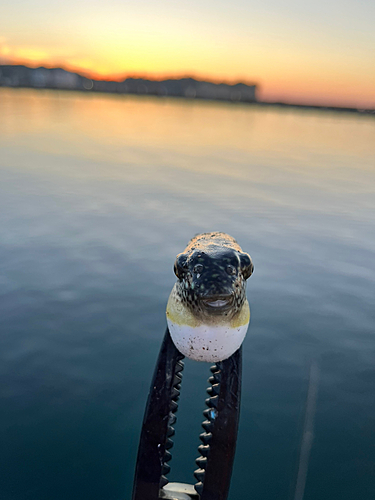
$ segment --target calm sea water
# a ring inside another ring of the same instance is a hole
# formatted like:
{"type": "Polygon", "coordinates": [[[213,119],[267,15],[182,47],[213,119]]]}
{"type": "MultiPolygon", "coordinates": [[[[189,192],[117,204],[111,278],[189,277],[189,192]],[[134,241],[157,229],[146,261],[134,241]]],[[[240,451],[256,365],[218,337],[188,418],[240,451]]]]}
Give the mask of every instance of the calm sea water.
{"type": "MultiPolygon", "coordinates": [[[[294,496],[305,410],[309,371],[312,361],[319,370],[313,437],[304,500],[366,500],[375,499],[375,334],[374,330],[375,240],[375,121],[372,117],[150,98],[0,89],[0,297],[0,498],[6,500],[129,499],[142,417],[150,380],[166,324],[164,314],[167,297],[174,283],[173,260],[195,233],[220,229],[234,236],[253,259],[256,270],[247,285],[252,314],[250,330],[244,344],[243,394],[238,446],[230,499],[289,500],[294,496]]],[[[170,479],[192,483],[210,365],[187,361],[186,366],[170,479]]]]}

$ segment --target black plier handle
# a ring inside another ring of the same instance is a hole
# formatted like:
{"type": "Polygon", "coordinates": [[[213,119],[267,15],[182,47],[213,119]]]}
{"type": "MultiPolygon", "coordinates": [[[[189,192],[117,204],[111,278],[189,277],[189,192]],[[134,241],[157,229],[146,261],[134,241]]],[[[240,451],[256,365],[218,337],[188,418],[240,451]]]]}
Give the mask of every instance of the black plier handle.
{"type": "MultiPolygon", "coordinates": [[[[168,328],[163,340],[151,385],[142,426],[135,473],[132,500],[157,500],[165,496],[163,488],[168,484],[167,475],[170,469],[168,463],[172,457],[170,450],[173,445],[174,426],[180,393],[184,357],[174,346],[168,328]]],[[[216,364],[211,367],[212,376],[209,378],[210,386],[207,390],[209,396],[206,400],[207,409],[203,413],[206,419],[202,424],[204,431],[200,436],[202,443],[198,448],[200,455],[196,461],[198,468],[194,473],[198,482],[194,486],[196,494],[202,500],[227,500],[235,452],[239,416],[242,363],[242,347],[229,358],[216,364]]]]}

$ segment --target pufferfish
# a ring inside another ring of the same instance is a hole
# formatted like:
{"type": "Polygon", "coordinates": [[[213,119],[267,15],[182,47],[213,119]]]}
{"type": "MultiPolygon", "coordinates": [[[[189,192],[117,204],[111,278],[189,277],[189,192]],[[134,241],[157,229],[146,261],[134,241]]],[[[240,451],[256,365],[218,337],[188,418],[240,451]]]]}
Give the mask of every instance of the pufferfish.
{"type": "Polygon", "coordinates": [[[246,294],[246,281],[253,272],[254,268],[250,255],[244,252],[233,237],[221,232],[213,232],[200,234],[191,239],[184,252],[177,255],[174,267],[174,271],[178,279],[173,288],[169,297],[166,313],[168,326],[172,340],[179,351],[187,357],[198,361],[217,362],[229,358],[241,345],[245,337],[250,319],[250,309],[246,294]]]}

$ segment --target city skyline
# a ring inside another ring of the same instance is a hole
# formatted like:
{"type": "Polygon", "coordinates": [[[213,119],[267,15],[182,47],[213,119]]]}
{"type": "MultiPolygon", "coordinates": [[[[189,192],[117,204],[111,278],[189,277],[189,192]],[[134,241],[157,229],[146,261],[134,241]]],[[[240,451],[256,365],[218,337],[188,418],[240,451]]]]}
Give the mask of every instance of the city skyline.
{"type": "Polygon", "coordinates": [[[155,3],[145,0],[136,2],[111,0],[105,4],[102,0],[90,2],[84,0],[77,5],[71,0],[61,3],[36,0],[32,3],[21,0],[16,4],[8,3],[2,9],[3,27],[0,38],[0,64],[26,64],[30,66],[62,67],[102,79],[119,79],[136,75],[152,79],[191,77],[212,81],[256,83],[260,100],[312,104],[366,107],[375,107],[375,34],[373,28],[375,5],[368,0],[325,3],[319,0],[312,5],[301,5],[291,0],[282,3],[274,0],[261,4],[237,0],[230,5],[223,2],[190,2],[188,6],[165,1],[155,3]]]}

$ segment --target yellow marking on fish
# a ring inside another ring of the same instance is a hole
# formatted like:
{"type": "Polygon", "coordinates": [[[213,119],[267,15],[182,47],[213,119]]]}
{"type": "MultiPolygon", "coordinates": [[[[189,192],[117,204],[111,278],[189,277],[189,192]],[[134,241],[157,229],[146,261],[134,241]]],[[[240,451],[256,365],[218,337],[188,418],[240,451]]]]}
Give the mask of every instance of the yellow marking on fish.
{"type": "Polygon", "coordinates": [[[244,325],[248,324],[250,319],[250,310],[248,300],[246,299],[238,315],[237,315],[233,318],[232,319],[230,323],[231,328],[237,328],[244,325]]]}
{"type": "Polygon", "coordinates": [[[197,327],[202,323],[192,313],[187,307],[185,307],[179,298],[175,290],[175,285],[168,299],[166,314],[168,319],[174,323],[180,325],[187,325],[191,327],[197,327]]]}

